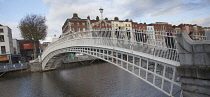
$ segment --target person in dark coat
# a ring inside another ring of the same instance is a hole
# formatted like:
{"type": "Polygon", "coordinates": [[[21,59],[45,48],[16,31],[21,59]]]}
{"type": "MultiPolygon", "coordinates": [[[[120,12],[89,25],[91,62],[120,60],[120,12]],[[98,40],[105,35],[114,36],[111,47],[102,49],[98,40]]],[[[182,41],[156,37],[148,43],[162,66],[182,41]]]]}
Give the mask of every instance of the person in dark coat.
{"type": "Polygon", "coordinates": [[[189,35],[189,36],[193,41],[193,35],[192,37],[193,33],[191,30],[188,35],[189,35]]]}
{"type": "Polygon", "coordinates": [[[120,26],[118,31],[116,28],[115,34],[118,40],[120,37],[120,31],[119,33],[120,29],[120,26]]]}
{"type": "Polygon", "coordinates": [[[139,35],[139,41],[142,42],[143,42],[144,37],[143,34],[144,34],[142,29],[141,33],[139,30],[140,33],[138,33],[139,35]]]}
{"type": "Polygon", "coordinates": [[[136,41],[139,42],[140,42],[141,38],[141,33],[137,30],[135,30],[136,41]]]}
{"type": "Polygon", "coordinates": [[[119,32],[116,28],[115,35],[118,40],[119,36],[119,32]]]}
{"type": "Polygon", "coordinates": [[[174,42],[175,42],[173,37],[172,36],[172,32],[167,32],[167,35],[165,39],[166,45],[168,48],[175,48],[174,42]]]}
{"type": "Polygon", "coordinates": [[[126,27],[127,35],[128,40],[130,40],[131,36],[130,33],[130,29],[129,31],[126,27]]]}

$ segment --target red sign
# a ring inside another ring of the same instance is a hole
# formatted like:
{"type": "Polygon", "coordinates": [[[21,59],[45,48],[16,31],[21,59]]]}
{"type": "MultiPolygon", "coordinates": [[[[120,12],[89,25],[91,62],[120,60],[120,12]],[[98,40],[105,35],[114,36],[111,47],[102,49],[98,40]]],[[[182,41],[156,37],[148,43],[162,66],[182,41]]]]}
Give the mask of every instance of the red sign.
{"type": "Polygon", "coordinates": [[[33,49],[33,45],[31,44],[23,44],[25,50],[26,49],[33,49]]]}

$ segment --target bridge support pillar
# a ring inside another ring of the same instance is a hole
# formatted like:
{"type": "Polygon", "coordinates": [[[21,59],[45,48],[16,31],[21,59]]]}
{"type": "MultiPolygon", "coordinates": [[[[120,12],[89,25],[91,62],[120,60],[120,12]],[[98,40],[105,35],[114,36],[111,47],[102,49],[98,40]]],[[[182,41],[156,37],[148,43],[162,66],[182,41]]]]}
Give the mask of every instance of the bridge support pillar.
{"type": "Polygon", "coordinates": [[[33,62],[29,63],[29,64],[31,72],[38,72],[42,71],[42,67],[41,62],[33,62]]]}
{"type": "Polygon", "coordinates": [[[209,97],[210,95],[210,52],[210,40],[200,41],[194,41],[190,38],[186,32],[183,32],[177,35],[177,44],[179,53],[180,65],[181,66],[177,67],[177,74],[180,78],[179,80],[182,84],[181,83],[182,93],[183,97],[209,97]]]}

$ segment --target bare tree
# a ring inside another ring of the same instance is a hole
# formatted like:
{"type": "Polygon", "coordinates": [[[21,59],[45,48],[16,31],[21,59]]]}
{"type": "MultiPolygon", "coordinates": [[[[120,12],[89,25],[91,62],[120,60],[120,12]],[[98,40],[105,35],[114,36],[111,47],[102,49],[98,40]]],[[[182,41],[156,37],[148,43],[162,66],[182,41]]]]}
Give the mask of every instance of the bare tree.
{"type": "Polygon", "coordinates": [[[26,40],[31,41],[29,42],[33,43],[34,59],[37,58],[37,53],[36,55],[37,49],[37,43],[39,43],[39,40],[44,40],[47,34],[47,25],[45,24],[46,20],[47,19],[43,16],[34,14],[29,14],[31,15],[27,15],[23,18],[21,20],[19,24],[19,29],[21,33],[21,37],[25,39],[26,40]]]}

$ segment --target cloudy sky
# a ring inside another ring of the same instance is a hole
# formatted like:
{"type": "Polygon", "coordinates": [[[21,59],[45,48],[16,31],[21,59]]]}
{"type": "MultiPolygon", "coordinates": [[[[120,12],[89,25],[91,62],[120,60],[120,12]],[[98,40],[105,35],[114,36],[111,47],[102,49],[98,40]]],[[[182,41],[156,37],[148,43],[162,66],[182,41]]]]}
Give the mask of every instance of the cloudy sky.
{"type": "Polygon", "coordinates": [[[67,18],[71,18],[73,13],[78,13],[80,18],[85,18],[89,15],[91,19],[95,19],[96,16],[100,16],[99,8],[102,7],[104,10],[104,14],[103,12],[104,17],[109,17],[107,18],[112,19],[116,16],[118,16],[120,20],[131,19],[135,22],[144,22],[148,23],[163,22],[167,22],[171,24],[176,25],[183,23],[197,24],[205,27],[210,26],[210,0],[0,0],[0,24],[8,26],[12,29],[13,38],[21,39],[20,32],[17,27],[21,19],[28,14],[37,14],[41,15],[46,16],[47,20],[48,30],[48,34],[45,41],[50,41],[54,36],[58,37],[61,33],[61,28],[67,18]]]}

